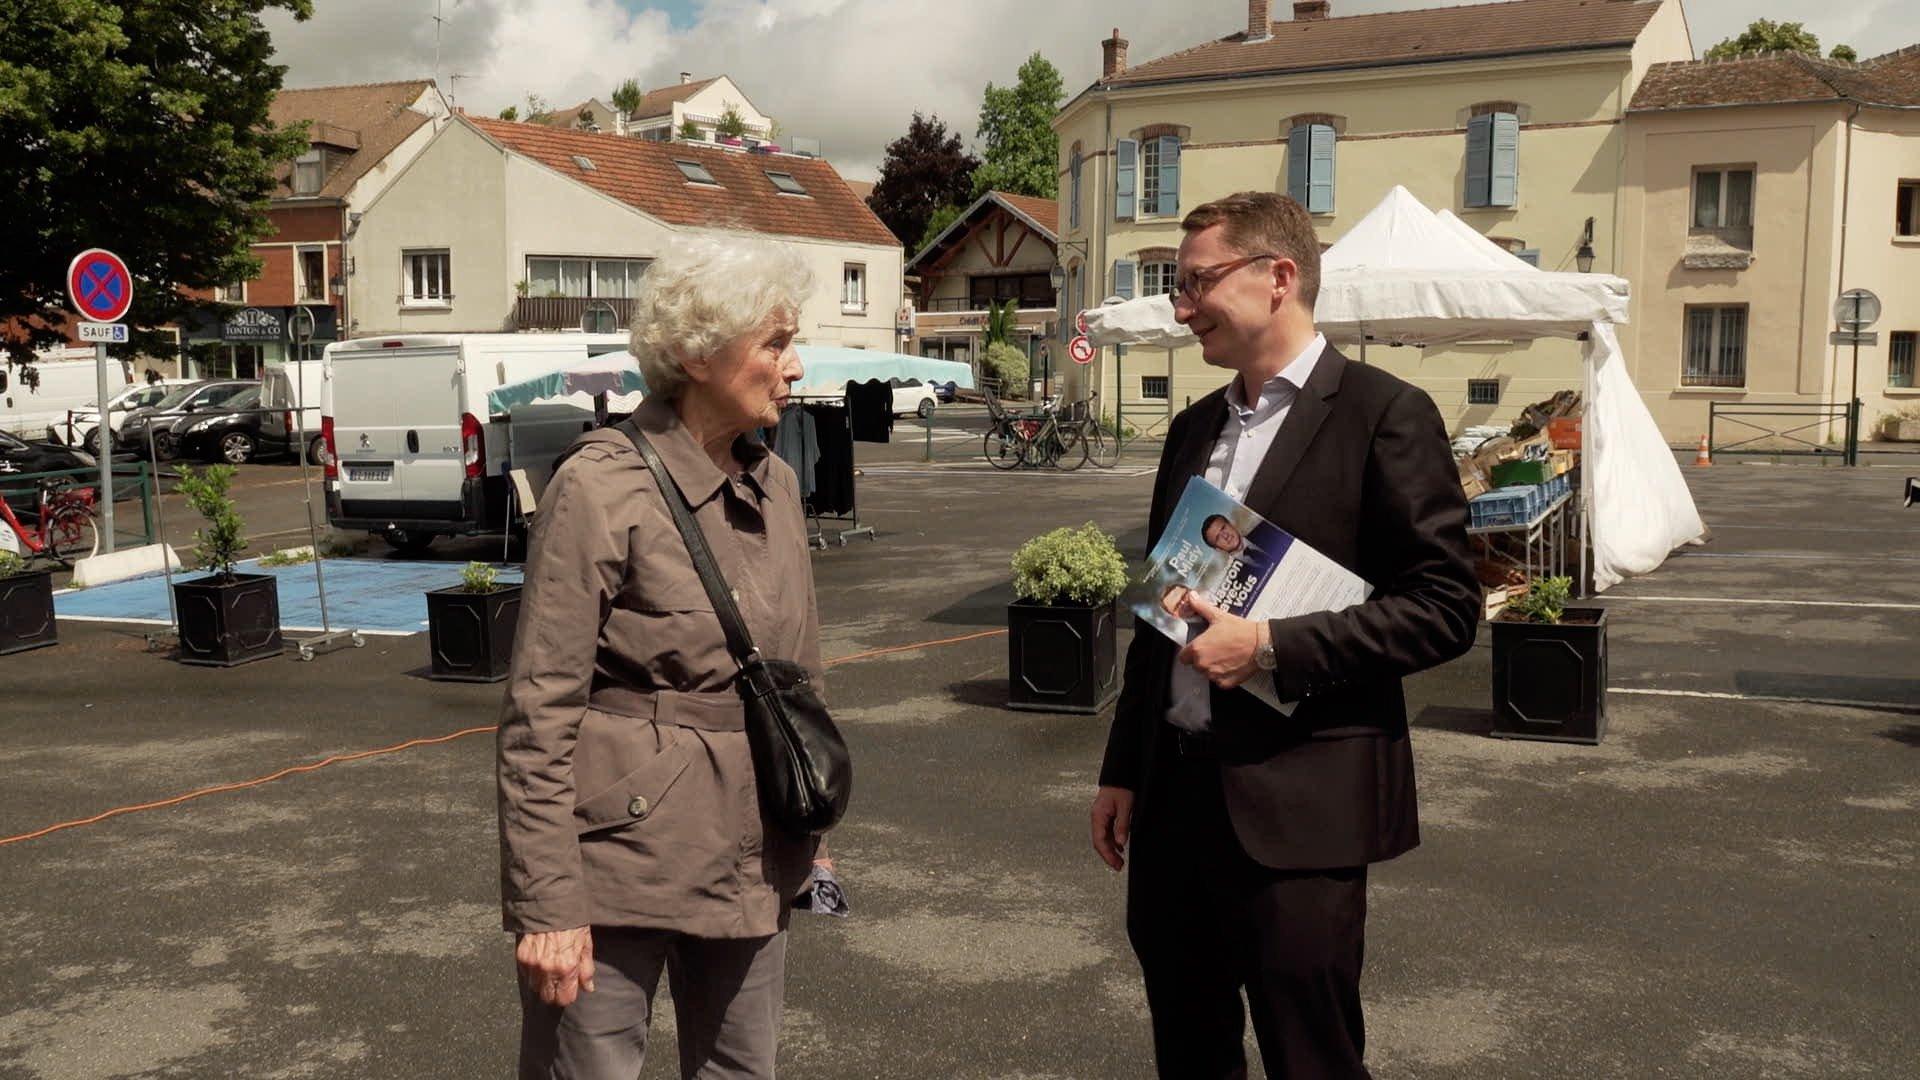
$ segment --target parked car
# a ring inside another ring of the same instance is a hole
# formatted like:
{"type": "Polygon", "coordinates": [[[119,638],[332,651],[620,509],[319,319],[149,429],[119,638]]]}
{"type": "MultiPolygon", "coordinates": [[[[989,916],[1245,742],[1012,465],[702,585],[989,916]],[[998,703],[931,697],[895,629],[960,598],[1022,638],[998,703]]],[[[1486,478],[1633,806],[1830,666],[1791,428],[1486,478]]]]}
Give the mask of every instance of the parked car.
{"type": "Polygon", "coordinates": [[[26,513],[34,505],[35,495],[32,482],[9,482],[10,478],[24,475],[94,467],[97,460],[89,454],[48,441],[28,440],[0,431],[0,492],[15,508],[17,513],[26,513]]]}
{"type": "MultiPolygon", "coordinates": [[[[154,382],[127,385],[109,397],[109,431],[117,432],[127,416],[133,411],[155,405],[167,395],[182,386],[190,385],[197,380],[170,378],[154,382]]],[[[69,411],[63,419],[49,428],[53,440],[70,447],[79,447],[94,455],[100,452],[99,435],[100,411],[92,399],[82,406],[69,411]]]]}
{"type": "Polygon", "coordinates": [[[152,454],[162,460],[171,460],[177,450],[173,426],[181,417],[219,405],[242,393],[260,386],[255,380],[207,380],[178,387],[152,406],[130,412],[115,434],[116,445],[147,457],[150,439],[152,454]]]}
{"type": "Polygon", "coordinates": [[[958,391],[957,382],[951,380],[944,382],[936,382],[928,384],[934,389],[937,401],[941,404],[950,404],[956,400],[958,391]]]}
{"type": "Polygon", "coordinates": [[[923,419],[931,418],[938,404],[938,397],[933,385],[915,382],[907,384],[895,384],[892,388],[892,408],[895,416],[915,415],[923,419]]]}
{"type": "Polygon", "coordinates": [[[253,459],[261,450],[264,412],[260,407],[261,389],[257,384],[219,404],[196,410],[175,421],[171,429],[176,456],[234,465],[243,464],[253,459]]]}

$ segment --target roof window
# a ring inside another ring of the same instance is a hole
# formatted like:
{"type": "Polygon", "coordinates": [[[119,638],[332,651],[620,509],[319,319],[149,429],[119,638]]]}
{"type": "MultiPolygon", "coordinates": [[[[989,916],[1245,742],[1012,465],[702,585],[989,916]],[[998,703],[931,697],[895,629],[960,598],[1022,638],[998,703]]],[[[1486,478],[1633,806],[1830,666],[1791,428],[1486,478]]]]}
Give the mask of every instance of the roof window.
{"type": "Polygon", "coordinates": [[[797,195],[808,195],[807,191],[791,173],[767,170],[766,175],[773,184],[780,192],[797,195]]]}
{"type": "Polygon", "coordinates": [[[585,155],[575,154],[571,156],[574,164],[583,171],[595,171],[596,167],[591,159],[585,155]]]}
{"type": "Polygon", "coordinates": [[[720,186],[718,182],[706,168],[698,162],[683,160],[676,160],[675,164],[686,179],[692,183],[714,186],[720,186]]]}

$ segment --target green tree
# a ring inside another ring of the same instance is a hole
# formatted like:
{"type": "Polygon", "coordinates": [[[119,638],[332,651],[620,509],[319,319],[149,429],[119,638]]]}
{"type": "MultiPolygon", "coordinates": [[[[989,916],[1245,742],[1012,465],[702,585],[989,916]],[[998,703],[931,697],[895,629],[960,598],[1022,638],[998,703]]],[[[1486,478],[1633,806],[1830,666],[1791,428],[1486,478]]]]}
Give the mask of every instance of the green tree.
{"type": "Polygon", "coordinates": [[[1057,197],[1058,139],[1050,123],[1064,99],[1064,85],[1059,71],[1037,51],[1019,69],[1016,85],[1002,89],[989,83],[983,95],[978,134],[983,146],[983,161],[973,178],[973,194],[976,198],[990,189],[1043,198],[1057,197]]]}
{"type": "Polygon", "coordinates": [[[704,138],[701,127],[690,117],[683,120],[678,132],[678,137],[684,140],[699,141],[704,138]]]}
{"type": "Polygon", "coordinates": [[[965,208],[955,204],[947,204],[936,208],[928,218],[922,233],[912,251],[917,253],[931,243],[957,219],[965,208]]]}
{"type": "Polygon", "coordinates": [[[630,117],[639,106],[643,97],[643,92],[637,80],[630,78],[619,85],[612,93],[610,99],[614,106],[630,117]]]}
{"type": "Polygon", "coordinates": [[[1830,59],[1852,63],[1858,61],[1858,54],[1851,45],[1840,44],[1833,47],[1829,54],[1830,59]]]}
{"type": "Polygon", "coordinates": [[[526,99],[526,107],[524,111],[525,122],[544,124],[551,122],[552,110],[550,103],[541,96],[529,93],[526,99]]]}
{"type": "Polygon", "coordinates": [[[716,134],[723,137],[740,137],[748,134],[748,124],[736,106],[729,102],[715,127],[716,134]]]}
{"type": "Polygon", "coordinates": [[[259,14],[280,7],[301,21],[311,16],[311,0],[203,0],[189,5],[161,0],[18,0],[0,5],[0,190],[0,219],[8,223],[5,258],[0,258],[0,319],[19,330],[5,342],[9,361],[28,362],[36,349],[57,343],[69,317],[64,278],[71,259],[86,247],[107,247],[125,259],[134,278],[133,340],[115,353],[158,352],[172,340],[153,329],[214,306],[175,287],[202,289],[255,276],[260,268],[248,247],[272,232],[266,211],[275,189],[275,170],[308,149],[304,124],[277,130],[267,116],[286,69],[271,62],[274,48],[259,14]]]}
{"type": "Polygon", "coordinates": [[[498,114],[498,118],[504,121],[515,122],[519,121],[519,111],[517,106],[510,105],[502,109],[498,114]]]}
{"type": "MultiPolygon", "coordinates": [[[[1705,55],[1707,59],[1724,59],[1751,53],[1770,52],[1796,52],[1818,57],[1821,53],[1819,38],[1798,22],[1776,23],[1767,19],[1758,19],[1751,23],[1741,35],[1724,40],[1708,49],[1705,55]]],[[[1853,50],[1845,45],[1836,47],[1835,59],[1854,59],[1853,50]],[[1839,49],[1845,49],[1848,55],[1840,56],[1839,49]]]]}
{"type": "Polygon", "coordinates": [[[971,201],[972,175],[980,161],[965,150],[960,135],[950,131],[938,117],[914,113],[907,133],[888,144],[878,179],[867,204],[903,245],[913,245],[913,252],[924,246],[930,220],[938,211],[947,214],[939,228],[951,222],[961,206],[971,201]]]}
{"type": "Polygon", "coordinates": [[[984,330],[983,345],[989,346],[996,344],[1011,342],[1012,334],[1017,325],[1017,301],[1010,299],[1003,305],[990,305],[984,330]]]}
{"type": "Polygon", "coordinates": [[[981,357],[983,366],[998,380],[1000,396],[1011,399],[1020,399],[1026,397],[1030,375],[1030,364],[1026,355],[1018,348],[1008,343],[1002,342],[985,347],[981,357]]]}

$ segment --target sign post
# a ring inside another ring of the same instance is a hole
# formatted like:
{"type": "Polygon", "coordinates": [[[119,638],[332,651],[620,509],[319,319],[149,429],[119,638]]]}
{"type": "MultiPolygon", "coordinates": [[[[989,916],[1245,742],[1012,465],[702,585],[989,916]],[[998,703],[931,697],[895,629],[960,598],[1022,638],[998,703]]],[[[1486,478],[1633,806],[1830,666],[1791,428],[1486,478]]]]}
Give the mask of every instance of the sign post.
{"type": "Polygon", "coordinates": [[[1867,331],[1880,317],[1882,306],[1879,298],[1869,290],[1856,288],[1844,291],[1835,302],[1834,317],[1840,328],[1831,338],[1833,344],[1848,343],[1852,346],[1852,382],[1848,405],[1846,437],[1844,460],[1850,467],[1859,465],[1859,431],[1861,403],[1858,397],[1859,349],[1862,344],[1877,345],[1877,335],[1867,331]]]}
{"type": "Polygon", "coordinates": [[[125,262],[111,252],[95,248],[81,252],[71,261],[66,279],[71,303],[83,320],[80,330],[81,339],[95,342],[96,387],[99,418],[97,443],[99,478],[100,537],[105,554],[116,550],[111,456],[112,431],[110,422],[107,342],[127,342],[127,327],[119,322],[132,306],[133,285],[125,262]]]}

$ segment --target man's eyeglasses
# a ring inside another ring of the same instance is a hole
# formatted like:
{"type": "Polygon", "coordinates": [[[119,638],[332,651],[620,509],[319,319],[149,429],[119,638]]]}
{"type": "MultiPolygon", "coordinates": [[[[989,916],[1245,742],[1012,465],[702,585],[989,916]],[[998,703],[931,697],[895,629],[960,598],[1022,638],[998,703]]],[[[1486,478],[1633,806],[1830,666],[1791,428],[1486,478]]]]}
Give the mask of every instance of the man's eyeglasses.
{"type": "Polygon", "coordinates": [[[1221,280],[1232,273],[1256,261],[1281,258],[1277,253],[1263,253],[1248,256],[1222,264],[1195,270],[1174,282],[1172,293],[1176,298],[1184,298],[1189,304],[1197,304],[1221,280]]]}

